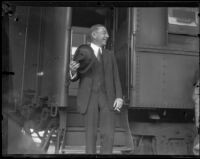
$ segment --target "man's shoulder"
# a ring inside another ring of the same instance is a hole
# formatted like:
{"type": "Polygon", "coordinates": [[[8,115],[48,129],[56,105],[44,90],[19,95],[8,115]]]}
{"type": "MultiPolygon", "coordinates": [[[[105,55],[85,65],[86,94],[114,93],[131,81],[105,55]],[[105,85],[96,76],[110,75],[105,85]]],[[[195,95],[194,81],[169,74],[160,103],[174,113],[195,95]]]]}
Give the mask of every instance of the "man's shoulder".
{"type": "Polygon", "coordinates": [[[88,44],[82,44],[80,45],[79,45],[76,51],[77,52],[85,52],[85,51],[89,52],[93,52],[93,51],[92,47],[88,44]]]}
{"type": "Polygon", "coordinates": [[[87,47],[91,48],[92,47],[88,44],[82,44],[78,46],[78,48],[87,47]]]}
{"type": "Polygon", "coordinates": [[[114,51],[113,50],[105,49],[104,50],[105,52],[109,54],[114,54],[114,51]]]}

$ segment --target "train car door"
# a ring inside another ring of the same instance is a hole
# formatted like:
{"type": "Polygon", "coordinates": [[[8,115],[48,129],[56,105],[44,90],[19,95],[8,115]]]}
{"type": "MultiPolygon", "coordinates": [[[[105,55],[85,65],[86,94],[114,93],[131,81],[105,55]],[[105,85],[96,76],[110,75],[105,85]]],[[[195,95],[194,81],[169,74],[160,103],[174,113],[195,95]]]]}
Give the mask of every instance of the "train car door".
{"type": "MultiPolygon", "coordinates": [[[[72,58],[75,51],[79,45],[88,43],[87,34],[91,26],[95,24],[102,24],[106,26],[108,30],[110,37],[106,46],[106,48],[110,50],[114,49],[114,35],[115,33],[113,29],[114,26],[113,23],[114,8],[104,8],[92,7],[86,8],[74,7],[72,13],[72,17],[71,40],[71,53],[70,58],[72,58]],[[89,16],[90,14],[90,18],[84,18],[89,16]]],[[[75,82],[71,82],[69,86],[69,106],[67,109],[67,128],[66,141],[66,145],[69,146],[85,145],[84,126],[84,121],[83,116],[78,113],[76,107],[76,99],[78,88],[79,81],[75,82]]],[[[118,61],[119,67],[125,65],[127,61],[127,57],[128,43],[127,39],[128,35],[123,36],[124,32],[125,31],[127,35],[128,33],[127,21],[126,20],[122,27],[118,28],[116,35],[118,36],[116,45],[120,44],[120,47],[117,47],[118,52],[117,50],[116,54],[118,58],[120,58],[118,55],[122,56],[123,60],[123,65],[121,65],[121,59],[118,61]],[[122,38],[127,40],[123,44],[120,38],[120,35],[124,37],[122,38]]],[[[115,137],[115,143],[113,144],[122,145],[124,143],[122,131],[117,129],[115,137]]],[[[99,137],[98,135],[97,146],[99,143],[99,137]]],[[[120,73],[122,72],[127,68],[123,68],[120,73]]],[[[121,13],[121,11],[119,16],[123,16],[121,13]]],[[[123,9],[127,11],[127,8],[123,9]]]]}
{"type": "MultiPolygon", "coordinates": [[[[79,83],[79,80],[75,82],[70,82],[68,90],[68,105],[69,103],[67,110],[67,126],[68,130],[66,135],[66,144],[69,146],[80,145],[84,145],[84,141],[83,126],[83,117],[77,112],[76,105],[76,100],[79,83]]],[[[88,40],[87,41],[87,36],[89,29],[90,28],[77,26],[72,26],[71,29],[71,33],[70,56],[70,60],[72,59],[75,52],[79,45],[80,46],[82,44],[86,44],[88,40]]]]}
{"type": "Polygon", "coordinates": [[[130,52],[131,54],[130,45],[130,39],[131,35],[130,31],[131,25],[130,20],[131,20],[130,16],[131,16],[130,12],[130,8],[115,8],[114,11],[114,51],[117,61],[118,68],[121,82],[122,87],[123,95],[124,100],[127,102],[129,101],[129,97],[130,81],[130,52]]]}

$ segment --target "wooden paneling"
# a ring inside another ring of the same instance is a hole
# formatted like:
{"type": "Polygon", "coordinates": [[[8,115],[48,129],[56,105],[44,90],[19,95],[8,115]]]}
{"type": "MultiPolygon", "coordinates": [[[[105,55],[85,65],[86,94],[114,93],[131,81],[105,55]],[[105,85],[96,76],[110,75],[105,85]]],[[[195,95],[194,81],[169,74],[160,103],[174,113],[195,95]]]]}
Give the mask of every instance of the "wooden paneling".
{"type": "MultiPolygon", "coordinates": [[[[66,145],[74,146],[77,145],[85,145],[85,129],[82,127],[71,127],[70,129],[69,127],[66,135],[66,145]]],[[[126,147],[125,143],[125,139],[126,137],[124,131],[120,129],[117,129],[114,135],[114,146],[123,146],[125,145],[126,147]]],[[[95,144],[100,145],[100,133],[98,129],[97,139],[97,143],[95,144]]]]}

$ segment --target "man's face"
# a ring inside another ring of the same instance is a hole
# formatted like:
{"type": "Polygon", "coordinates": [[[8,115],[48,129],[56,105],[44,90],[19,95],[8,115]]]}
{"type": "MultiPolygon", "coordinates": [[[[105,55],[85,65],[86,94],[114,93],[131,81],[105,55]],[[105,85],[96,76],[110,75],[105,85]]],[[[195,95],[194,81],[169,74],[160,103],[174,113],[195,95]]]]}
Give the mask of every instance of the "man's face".
{"type": "Polygon", "coordinates": [[[107,42],[107,40],[109,37],[107,30],[105,27],[100,27],[92,33],[93,38],[93,42],[98,45],[101,46],[105,46],[107,42]]]}

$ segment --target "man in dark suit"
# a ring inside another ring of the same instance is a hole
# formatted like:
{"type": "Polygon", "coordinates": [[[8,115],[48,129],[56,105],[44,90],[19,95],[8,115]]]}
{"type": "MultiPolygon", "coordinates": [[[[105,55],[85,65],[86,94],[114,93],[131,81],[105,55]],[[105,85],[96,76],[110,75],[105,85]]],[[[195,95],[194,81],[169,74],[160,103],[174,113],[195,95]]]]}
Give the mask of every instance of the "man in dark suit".
{"type": "Polygon", "coordinates": [[[123,104],[122,95],[121,85],[119,77],[118,70],[114,53],[103,48],[107,42],[109,36],[107,30],[103,25],[98,24],[91,27],[90,31],[91,45],[81,45],[76,51],[74,56],[74,60],[70,62],[70,68],[71,80],[74,81],[80,79],[79,88],[77,98],[77,107],[80,113],[83,114],[85,120],[86,136],[86,153],[95,155],[96,151],[97,132],[98,126],[98,119],[100,119],[99,123],[100,131],[100,153],[105,154],[111,154],[113,149],[114,136],[115,124],[115,111],[120,111],[123,104]],[[87,66],[84,61],[89,61],[87,66]]]}

